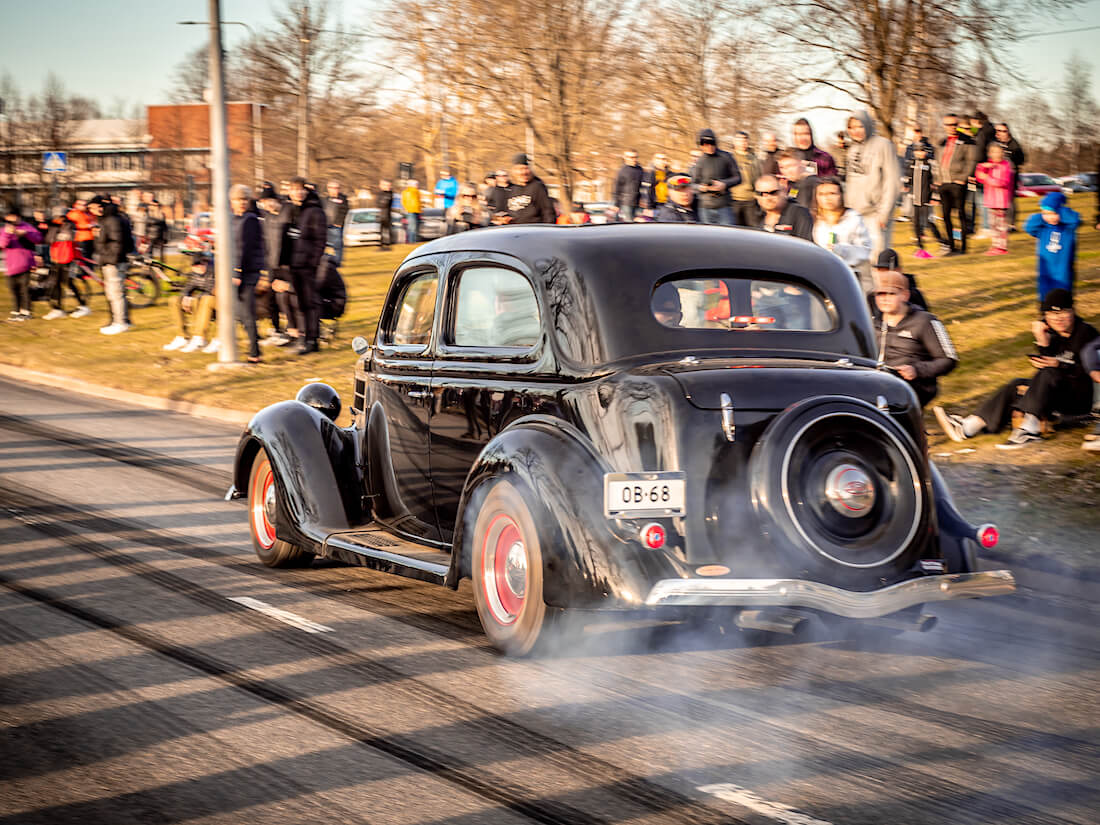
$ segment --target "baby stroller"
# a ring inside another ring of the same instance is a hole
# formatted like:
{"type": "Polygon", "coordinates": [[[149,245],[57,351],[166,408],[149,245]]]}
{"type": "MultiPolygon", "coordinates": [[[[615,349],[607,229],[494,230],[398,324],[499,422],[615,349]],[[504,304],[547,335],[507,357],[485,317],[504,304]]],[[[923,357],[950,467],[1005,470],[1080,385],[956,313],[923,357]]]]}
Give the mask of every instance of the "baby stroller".
{"type": "Polygon", "coordinates": [[[330,342],[336,339],[339,333],[339,319],[344,313],[347,300],[346,286],[333,256],[325,254],[319,268],[317,284],[320,307],[321,328],[320,332],[321,340],[330,342]]]}

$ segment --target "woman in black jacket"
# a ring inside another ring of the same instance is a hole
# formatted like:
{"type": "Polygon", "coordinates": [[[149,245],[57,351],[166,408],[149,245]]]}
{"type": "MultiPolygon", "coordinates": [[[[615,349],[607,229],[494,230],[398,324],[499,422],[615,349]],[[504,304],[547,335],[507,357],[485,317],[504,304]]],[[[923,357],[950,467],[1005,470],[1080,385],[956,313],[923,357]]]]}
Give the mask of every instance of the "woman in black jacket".
{"type": "Polygon", "coordinates": [[[233,257],[234,269],[234,285],[237,290],[237,316],[244,327],[249,341],[248,363],[260,363],[260,357],[256,319],[256,287],[265,264],[264,236],[251,188],[238,183],[230,189],[230,201],[234,216],[233,239],[235,248],[233,257]]]}

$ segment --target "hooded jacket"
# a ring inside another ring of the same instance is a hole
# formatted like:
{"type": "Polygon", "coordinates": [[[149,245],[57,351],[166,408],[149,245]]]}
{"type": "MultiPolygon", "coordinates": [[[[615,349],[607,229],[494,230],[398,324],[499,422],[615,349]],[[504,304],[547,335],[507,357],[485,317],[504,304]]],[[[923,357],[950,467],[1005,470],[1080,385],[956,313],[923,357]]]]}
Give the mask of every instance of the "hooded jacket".
{"type": "Polygon", "coordinates": [[[233,215],[233,240],[235,248],[233,259],[234,271],[237,277],[241,277],[242,285],[255,284],[258,279],[258,273],[265,268],[265,247],[263,230],[254,203],[242,215],[233,215]]]}
{"type": "Polygon", "coordinates": [[[816,176],[820,178],[835,177],[838,173],[835,161],[830,153],[816,146],[813,135],[812,127],[807,126],[810,132],[811,143],[809,149],[801,149],[792,146],[788,150],[801,159],[816,164],[816,176]]]}
{"type": "Polygon", "coordinates": [[[1040,300],[1054,288],[1063,288],[1072,292],[1075,278],[1074,264],[1075,260],[1076,232],[1080,222],[1080,214],[1066,206],[1066,196],[1059,191],[1044,196],[1040,203],[1040,208],[1058,212],[1059,222],[1055,224],[1046,223],[1040,211],[1030,216],[1025,225],[1025,232],[1037,238],[1038,268],[1038,291],[1040,300]]]}
{"type": "Polygon", "coordinates": [[[923,406],[933,399],[938,391],[937,378],[951,372],[958,363],[958,355],[944,326],[934,315],[910,305],[901,320],[894,326],[890,326],[876,316],[876,323],[880,326],[879,341],[884,363],[892,368],[910,364],[916,372],[916,378],[910,383],[923,406]]]}
{"type": "Polygon", "coordinates": [[[22,275],[34,268],[34,246],[42,241],[41,233],[32,225],[24,221],[20,221],[12,229],[21,230],[25,233],[22,237],[12,232],[8,232],[6,223],[0,229],[0,246],[5,250],[5,271],[8,276],[22,275]]]}
{"type": "Polygon", "coordinates": [[[117,265],[126,261],[126,257],[134,248],[129,223],[120,216],[118,206],[112,202],[107,201],[102,204],[103,214],[99,222],[99,231],[95,241],[95,258],[98,265],[117,265]]]}
{"type": "Polygon", "coordinates": [[[514,224],[556,223],[556,214],[545,184],[539,177],[532,176],[528,182],[522,185],[515,183],[508,190],[507,210],[514,224]]]}
{"type": "MultiPolygon", "coordinates": [[[[692,169],[692,183],[706,185],[717,179],[726,185],[722,192],[701,191],[698,194],[698,207],[708,209],[718,209],[729,206],[731,201],[730,190],[741,182],[742,177],[736,161],[730,153],[716,148],[715,154],[702,153],[692,169]]],[[[698,134],[697,145],[706,138],[717,143],[713,129],[703,129],[698,134]]]]}
{"type": "Polygon", "coordinates": [[[900,189],[900,177],[897,155],[893,144],[889,139],[875,134],[874,122],[866,110],[850,112],[849,119],[855,118],[863,123],[866,133],[864,140],[859,142],[852,140],[846,159],[846,184],[845,195],[848,206],[856,210],[866,219],[873,219],[884,226],[890,221],[900,189]]]}
{"type": "Polygon", "coordinates": [[[315,273],[323,256],[327,241],[327,222],[319,197],[315,191],[307,190],[306,196],[298,211],[297,219],[290,232],[294,241],[290,264],[292,271],[315,273]]]}

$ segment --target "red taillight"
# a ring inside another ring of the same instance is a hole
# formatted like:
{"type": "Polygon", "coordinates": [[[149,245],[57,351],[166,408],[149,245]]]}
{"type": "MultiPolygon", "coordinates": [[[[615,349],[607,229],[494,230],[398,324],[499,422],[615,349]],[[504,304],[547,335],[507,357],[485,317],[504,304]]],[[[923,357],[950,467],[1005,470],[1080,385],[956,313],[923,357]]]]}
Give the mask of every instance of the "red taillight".
{"type": "Polygon", "coordinates": [[[658,523],[650,523],[641,528],[640,535],[642,541],[645,546],[651,549],[659,549],[664,546],[666,538],[666,533],[664,528],[658,523]]]}
{"type": "Polygon", "coordinates": [[[999,541],[999,532],[994,524],[986,524],[977,529],[977,538],[981,546],[986,549],[991,549],[997,545],[999,541]]]}

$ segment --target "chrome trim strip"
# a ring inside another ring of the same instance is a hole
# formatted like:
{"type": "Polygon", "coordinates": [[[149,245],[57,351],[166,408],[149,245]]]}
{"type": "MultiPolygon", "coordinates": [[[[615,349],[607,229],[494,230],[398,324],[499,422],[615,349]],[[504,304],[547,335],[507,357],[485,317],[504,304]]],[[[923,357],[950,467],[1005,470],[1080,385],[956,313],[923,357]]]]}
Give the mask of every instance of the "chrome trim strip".
{"type": "Polygon", "coordinates": [[[927,576],[867,592],[850,591],[817,582],[794,579],[667,579],[656,582],[646,599],[648,606],[694,606],[723,605],[743,607],[785,606],[809,608],[851,618],[873,618],[887,615],[922,603],[1008,594],[1015,591],[1015,579],[1008,569],[967,574],[927,576]]]}

